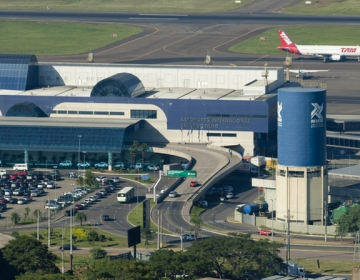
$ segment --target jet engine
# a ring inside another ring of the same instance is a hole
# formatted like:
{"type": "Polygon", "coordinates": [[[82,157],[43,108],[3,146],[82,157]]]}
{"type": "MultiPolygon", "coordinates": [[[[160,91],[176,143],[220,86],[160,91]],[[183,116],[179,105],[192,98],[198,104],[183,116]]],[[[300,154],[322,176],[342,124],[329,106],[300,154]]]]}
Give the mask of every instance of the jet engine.
{"type": "Polygon", "coordinates": [[[327,58],[331,61],[339,61],[343,59],[344,57],[340,55],[332,55],[327,58]]]}

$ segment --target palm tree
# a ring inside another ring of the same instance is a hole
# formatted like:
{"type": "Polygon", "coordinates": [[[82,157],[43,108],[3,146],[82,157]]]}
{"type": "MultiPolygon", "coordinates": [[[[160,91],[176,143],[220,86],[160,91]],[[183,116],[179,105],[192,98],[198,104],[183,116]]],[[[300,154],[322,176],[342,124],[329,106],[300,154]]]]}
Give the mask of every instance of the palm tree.
{"type": "Polygon", "coordinates": [[[18,225],[21,219],[21,218],[19,214],[15,212],[14,211],[11,215],[11,219],[10,217],[12,223],[16,226],[18,225]]]}
{"type": "Polygon", "coordinates": [[[90,187],[95,186],[95,177],[92,172],[91,170],[86,170],[85,175],[84,182],[86,186],[90,187]]]}
{"type": "Polygon", "coordinates": [[[189,222],[193,224],[190,230],[191,231],[193,231],[195,236],[195,241],[196,241],[200,231],[202,227],[202,222],[200,218],[198,217],[193,217],[189,220],[191,221],[189,222]]]}
{"type": "Polygon", "coordinates": [[[82,225],[82,223],[87,221],[87,217],[84,212],[78,212],[75,216],[75,221],[79,222],[80,224],[81,227],[82,225]]]}
{"type": "Polygon", "coordinates": [[[39,215],[39,220],[41,220],[42,216],[42,214],[40,210],[36,209],[35,209],[32,214],[32,216],[36,218],[36,220],[39,215]]]}
{"type": "Polygon", "coordinates": [[[76,180],[76,184],[79,186],[83,186],[85,182],[84,177],[82,176],[78,176],[76,180]]]}
{"type": "Polygon", "coordinates": [[[29,207],[26,207],[24,210],[24,220],[27,219],[28,216],[30,212],[31,211],[29,207]]]}
{"type": "Polygon", "coordinates": [[[139,147],[140,152],[141,150],[142,158],[142,167],[144,164],[145,151],[148,149],[148,145],[146,143],[142,143],[139,147]]]}

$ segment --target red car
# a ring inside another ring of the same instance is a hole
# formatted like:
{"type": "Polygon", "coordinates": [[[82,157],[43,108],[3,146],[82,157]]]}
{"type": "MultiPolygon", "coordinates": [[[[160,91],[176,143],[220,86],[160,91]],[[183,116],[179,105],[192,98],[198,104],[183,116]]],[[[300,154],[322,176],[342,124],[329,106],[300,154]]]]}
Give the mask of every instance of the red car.
{"type": "Polygon", "coordinates": [[[198,182],[194,180],[193,179],[190,183],[190,187],[196,187],[198,184],[198,182]]]}
{"type": "Polygon", "coordinates": [[[82,205],[78,204],[77,204],[73,207],[77,210],[82,210],[84,207],[82,205]]]}
{"type": "Polygon", "coordinates": [[[263,235],[269,236],[273,233],[269,230],[265,229],[259,229],[258,232],[258,234],[263,235]]]}

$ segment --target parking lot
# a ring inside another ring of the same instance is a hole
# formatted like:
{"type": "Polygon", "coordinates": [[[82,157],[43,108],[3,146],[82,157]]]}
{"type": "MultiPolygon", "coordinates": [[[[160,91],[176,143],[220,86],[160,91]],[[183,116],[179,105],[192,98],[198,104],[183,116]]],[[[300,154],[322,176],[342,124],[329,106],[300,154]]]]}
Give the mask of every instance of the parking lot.
{"type": "MultiPolygon", "coordinates": [[[[41,211],[42,217],[48,217],[48,213],[53,213],[60,212],[62,217],[64,211],[63,208],[74,202],[79,204],[85,200],[85,197],[91,196],[84,190],[78,189],[78,191],[74,193],[74,189],[78,187],[76,184],[76,178],[66,177],[64,175],[70,172],[63,172],[60,177],[46,179],[45,175],[49,173],[52,170],[40,169],[30,172],[31,173],[41,171],[43,175],[42,179],[29,178],[24,178],[21,176],[17,179],[1,179],[1,192],[2,190],[1,202],[6,202],[6,208],[1,211],[0,227],[12,227],[11,216],[14,212],[19,214],[21,219],[20,222],[28,219],[35,218],[37,217],[33,215],[35,210],[41,211]],[[21,204],[17,203],[24,198],[24,191],[30,200],[21,204]],[[56,209],[51,207],[46,207],[51,209],[44,209],[47,203],[50,205],[56,205],[56,209]],[[17,184],[12,187],[4,184],[5,182],[10,180],[11,184],[17,184]],[[5,194],[5,190],[9,189],[12,190],[11,196],[5,194]],[[17,192],[18,188],[23,190],[19,196],[17,192]],[[12,204],[4,199],[13,199],[12,204]],[[54,203],[56,199],[59,203],[54,203]],[[39,192],[40,188],[44,191],[39,192]],[[30,211],[25,210],[27,207],[30,211]],[[59,207],[60,204],[63,207],[59,207]]],[[[16,173],[12,170],[8,169],[6,171],[8,175],[16,173]]],[[[101,182],[99,186],[103,187],[101,182]]]]}

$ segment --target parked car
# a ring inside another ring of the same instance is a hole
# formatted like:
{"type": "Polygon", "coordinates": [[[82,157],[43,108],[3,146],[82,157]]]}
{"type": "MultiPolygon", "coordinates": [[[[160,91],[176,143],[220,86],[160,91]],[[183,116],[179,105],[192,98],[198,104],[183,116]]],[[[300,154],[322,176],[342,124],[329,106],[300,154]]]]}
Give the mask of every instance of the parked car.
{"type": "Polygon", "coordinates": [[[70,210],[65,210],[64,215],[67,216],[71,216],[76,214],[77,212],[77,210],[75,209],[68,209],[70,210]]]}
{"type": "Polygon", "coordinates": [[[72,166],[72,162],[70,160],[66,160],[64,161],[59,163],[59,166],[64,167],[71,167],[72,166]]]}
{"type": "Polygon", "coordinates": [[[192,180],[190,183],[190,187],[196,187],[198,184],[199,183],[195,180],[192,180]]]}
{"type": "Polygon", "coordinates": [[[233,198],[233,193],[232,192],[228,192],[226,195],[226,198],[229,199],[233,198]]]}
{"type": "Polygon", "coordinates": [[[160,169],[159,166],[157,166],[152,164],[148,166],[147,169],[149,170],[158,171],[160,169]]]}
{"type": "Polygon", "coordinates": [[[26,204],[27,202],[27,200],[23,199],[22,197],[20,200],[19,198],[17,204],[26,204]]]}
{"type": "Polygon", "coordinates": [[[258,234],[263,235],[270,236],[272,232],[270,230],[264,229],[259,229],[258,232],[258,234]]]}
{"type": "MultiPolygon", "coordinates": [[[[59,247],[60,250],[70,250],[71,246],[70,244],[66,244],[64,245],[59,247]]],[[[77,246],[76,245],[72,245],[72,250],[77,250],[77,246]]]]}
{"type": "Polygon", "coordinates": [[[142,169],[143,167],[141,163],[136,163],[135,165],[135,169],[142,169]]]}
{"type": "Polygon", "coordinates": [[[82,210],[84,208],[81,204],[77,204],[73,207],[77,210],[82,210]]]}
{"type": "Polygon", "coordinates": [[[108,166],[109,165],[105,162],[100,162],[98,163],[97,163],[94,165],[96,169],[97,168],[107,168],[108,166]]]}
{"type": "Polygon", "coordinates": [[[170,191],[169,196],[169,198],[175,198],[177,196],[177,192],[175,191],[170,191]]]}
{"type": "Polygon", "coordinates": [[[90,164],[87,162],[81,162],[77,164],[77,166],[82,168],[86,168],[90,167],[90,164]]]}
{"type": "Polygon", "coordinates": [[[90,196],[89,199],[91,202],[94,202],[98,200],[98,198],[95,194],[94,196],[90,196]]]}
{"type": "Polygon", "coordinates": [[[1,175],[6,175],[7,173],[7,171],[3,169],[0,170],[0,175],[3,176],[1,175]]]}
{"type": "Polygon", "coordinates": [[[101,176],[98,177],[96,177],[96,179],[99,183],[100,182],[105,178],[107,177],[101,176]]]}
{"type": "Polygon", "coordinates": [[[123,163],[124,162],[117,162],[114,164],[114,168],[124,168],[125,167],[123,163]]]}
{"type": "Polygon", "coordinates": [[[11,198],[9,201],[10,204],[17,204],[18,203],[18,199],[16,198],[11,198]]]}

